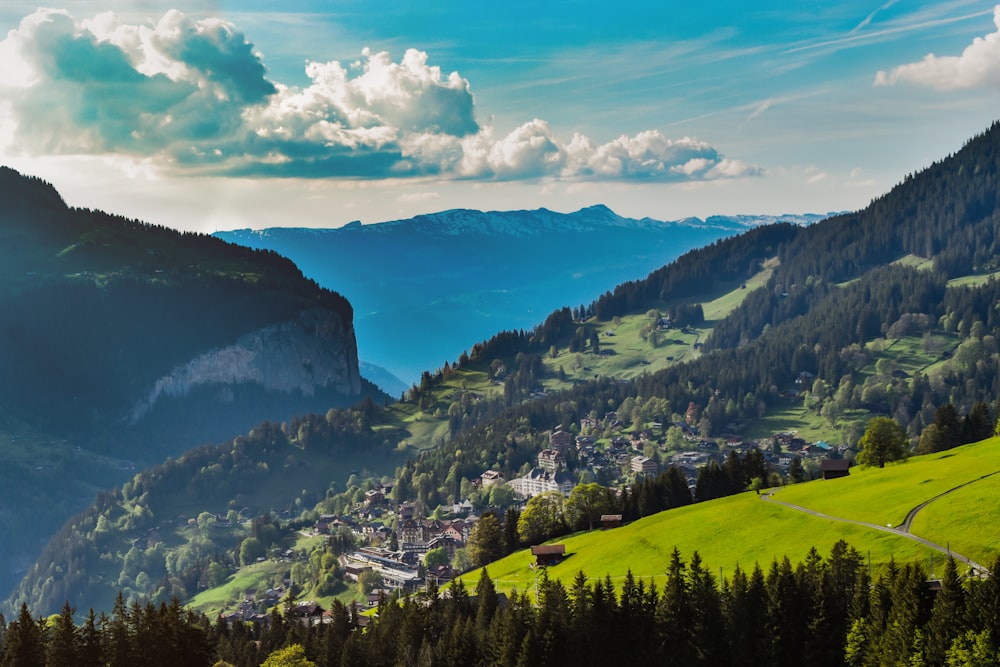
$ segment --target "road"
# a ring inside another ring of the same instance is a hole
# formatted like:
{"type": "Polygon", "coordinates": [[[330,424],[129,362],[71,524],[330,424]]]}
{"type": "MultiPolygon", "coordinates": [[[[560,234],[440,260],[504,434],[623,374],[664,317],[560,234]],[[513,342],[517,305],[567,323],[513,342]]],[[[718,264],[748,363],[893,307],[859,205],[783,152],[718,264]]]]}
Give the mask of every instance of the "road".
{"type": "Polygon", "coordinates": [[[937,544],[910,532],[910,528],[915,515],[928,505],[944,496],[971,484],[978,482],[1000,473],[1000,471],[994,471],[983,476],[956,486],[925,501],[909,511],[903,523],[897,527],[887,526],[841,517],[831,516],[808,508],[777,500],[773,498],[775,490],[771,490],[761,495],[761,499],[766,501],[771,502],[824,519],[853,524],[905,537],[937,551],[950,556],[968,565],[973,575],[978,576],[988,575],[989,571],[981,564],[972,560],[966,556],[955,552],[948,547],[937,544]]]}

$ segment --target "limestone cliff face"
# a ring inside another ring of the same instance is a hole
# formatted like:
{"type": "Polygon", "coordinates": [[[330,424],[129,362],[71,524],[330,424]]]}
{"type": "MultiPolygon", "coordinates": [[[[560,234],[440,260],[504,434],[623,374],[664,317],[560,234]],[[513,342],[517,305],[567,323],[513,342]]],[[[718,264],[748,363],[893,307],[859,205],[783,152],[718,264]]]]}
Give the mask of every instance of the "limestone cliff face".
{"type": "Polygon", "coordinates": [[[320,308],[301,311],[297,319],[250,332],[228,346],[207,352],[177,366],[168,374],[157,379],[147,395],[132,408],[131,423],[137,423],[160,399],[184,397],[196,386],[253,384],[270,391],[312,396],[319,390],[333,390],[345,396],[358,396],[361,390],[361,380],[358,366],[357,349],[353,328],[336,313],[320,308]]]}

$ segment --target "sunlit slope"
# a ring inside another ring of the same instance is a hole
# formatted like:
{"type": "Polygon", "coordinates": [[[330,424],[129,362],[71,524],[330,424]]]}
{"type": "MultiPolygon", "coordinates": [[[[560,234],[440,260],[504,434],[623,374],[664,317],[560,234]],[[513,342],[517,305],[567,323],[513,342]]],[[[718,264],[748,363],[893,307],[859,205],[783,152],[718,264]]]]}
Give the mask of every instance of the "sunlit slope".
{"type": "MultiPolygon", "coordinates": [[[[773,560],[788,556],[793,563],[802,560],[813,546],[824,556],[842,538],[866,556],[870,553],[873,564],[880,565],[892,558],[898,561],[927,560],[929,550],[902,536],[813,516],[762,500],[755,494],[747,493],[660,513],[617,529],[577,534],[558,541],[566,546],[569,556],[560,564],[546,569],[548,576],[558,578],[567,584],[582,570],[588,577],[618,580],[630,571],[637,577],[662,580],[668,566],[670,553],[676,547],[686,562],[696,550],[707,567],[728,577],[736,566],[748,571],[758,562],[765,570],[773,560]]],[[[525,549],[487,567],[490,577],[496,579],[499,590],[523,589],[534,584],[537,571],[529,567],[533,559],[525,549]]],[[[477,571],[465,576],[467,585],[474,585],[480,576],[477,571]]]]}
{"type": "Polygon", "coordinates": [[[935,499],[917,514],[910,532],[943,545],[951,539],[958,552],[981,562],[989,562],[999,551],[997,523],[989,521],[983,511],[996,513],[1000,503],[1000,476],[987,476],[1000,471],[1000,437],[938,453],[889,464],[884,468],[853,467],[848,478],[816,482],[783,488],[774,498],[830,515],[878,524],[898,526],[904,522],[908,512],[924,502],[935,499]],[[967,532],[973,534],[962,540],[968,551],[958,549],[954,539],[967,532]],[[961,515],[966,512],[982,519],[982,523],[965,520],[961,515]],[[965,484],[969,485],[936,499],[936,497],[965,484]],[[976,501],[989,507],[975,507],[976,501]]]}
{"type": "MultiPolygon", "coordinates": [[[[835,542],[844,539],[877,567],[891,560],[929,562],[933,552],[905,536],[814,516],[747,493],[660,513],[617,529],[581,533],[559,540],[570,555],[560,564],[546,569],[547,574],[568,583],[581,571],[591,578],[621,578],[630,570],[636,577],[663,579],[672,549],[678,548],[686,562],[696,550],[709,570],[729,577],[736,566],[751,570],[756,562],[766,569],[773,560],[788,556],[793,563],[802,560],[813,546],[825,557],[835,542]]],[[[1000,475],[975,481],[1000,468],[1000,437],[881,468],[853,468],[849,478],[812,482],[780,489],[774,498],[829,515],[884,525],[902,523],[909,510],[962,484],[971,483],[930,503],[916,517],[911,532],[987,564],[998,554],[998,520],[1000,512],[1000,475]]],[[[531,569],[532,558],[526,549],[492,564],[486,569],[502,591],[532,589],[539,570],[531,569]]],[[[475,571],[465,576],[467,585],[474,585],[480,575],[475,571]]]]}

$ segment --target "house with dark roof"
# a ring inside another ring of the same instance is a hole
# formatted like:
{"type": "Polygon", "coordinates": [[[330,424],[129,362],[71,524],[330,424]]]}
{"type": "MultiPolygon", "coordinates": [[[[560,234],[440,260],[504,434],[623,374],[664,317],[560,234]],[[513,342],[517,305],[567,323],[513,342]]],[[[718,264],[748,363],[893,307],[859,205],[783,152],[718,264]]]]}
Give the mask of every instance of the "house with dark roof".
{"type": "Polygon", "coordinates": [[[850,461],[846,459],[826,459],[821,462],[820,471],[823,480],[832,479],[849,476],[849,471],[850,461]]]}
{"type": "Polygon", "coordinates": [[[554,545],[539,545],[531,547],[531,554],[536,558],[535,567],[541,567],[555,565],[559,563],[565,556],[565,544],[556,544],[554,545]]]}

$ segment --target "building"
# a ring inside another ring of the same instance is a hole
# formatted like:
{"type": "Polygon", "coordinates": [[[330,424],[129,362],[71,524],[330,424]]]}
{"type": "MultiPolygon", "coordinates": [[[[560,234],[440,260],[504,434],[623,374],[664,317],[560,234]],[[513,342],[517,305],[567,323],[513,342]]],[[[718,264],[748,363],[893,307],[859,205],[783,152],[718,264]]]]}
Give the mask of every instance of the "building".
{"type": "Polygon", "coordinates": [[[575,480],[572,475],[564,471],[555,473],[539,468],[535,468],[526,475],[512,480],[508,484],[519,497],[527,498],[551,491],[558,491],[567,497],[575,485],[575,480]]]}
{"type": "Polygon", "coordinates": [[[549,436],[549,444],[550,448],[556,449],[564,451],[573,445],[574,441],[574,437],[572,433],[562,430],[561,426],[555,429],[549,436]]]}
{"type": "Polygon", "coordinates": [[[503,478],[500,472],[493,470],[488,470],[480,475],[482,488],[488,488],[496,484],[503,483],[503,478]]]}
{"type": "Polygon", "coordinates": [[[539,452],[537,459],[539,467],[550,472],[556,472],[566,467],[566,457],[564,450],[549,448],[539,452]]]}
{"type": "Polygon", "coordinates": [[[540,545],[531,547],[531,553],[536,559],[535,567],[543,567],[557,564],[565,557],[565,545],[561,544],[553,545],[540,545]]]}
{"type": "Polygon", "coordinates": [[[823,479],[834,479],[848,476],[850,463],[848,459],[824,459],[820,465],[820,472],[823,479]]]}
{"type": "Polygon", "coordinates": [[[644,475],[653,474],[655,475],[658,471],[658,465],[655,460],[645,456],[636,456],[631,458],[630,465],[631,472],[644,475]]]}

